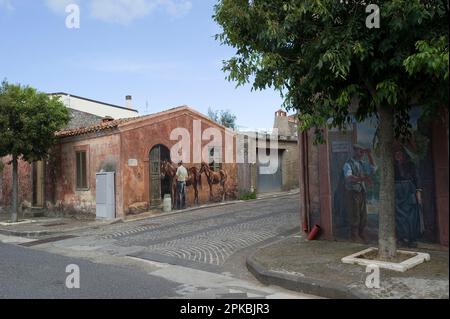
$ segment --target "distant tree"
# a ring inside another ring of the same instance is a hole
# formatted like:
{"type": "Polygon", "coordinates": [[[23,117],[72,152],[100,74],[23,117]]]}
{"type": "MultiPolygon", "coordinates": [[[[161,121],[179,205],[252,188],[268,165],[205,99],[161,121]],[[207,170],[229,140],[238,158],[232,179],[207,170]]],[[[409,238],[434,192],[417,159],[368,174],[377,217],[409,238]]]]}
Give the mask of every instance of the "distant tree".
{"type": "Polygon", "coordinates": [[[10,155],[12,159],[10,163],[13,167],[12,209],[12,222],[18,222],[18,160],[21,159],[30,163],[44,159],[56,141],[55,133],[68,123],[70,118],[68,110],[63,103],[59,101],[57,97],[50,97],[44,93],[38,92],[33,88],[27,86],[13,85],[3,81],[0,87],[0,157],[10,155]]]}
{"type": "Polygon", "coordinates": [[[252,83],[254,89],[262,90],[271,87],[281,92],[284,96],[286,108],[298,110],[302,129],[315,128],[318,140],[323,141],[324,128],[335,127],[343,130],[356,119],[359,123],[373,116],[378,118],[377,142],[379,150],[383,155],[380,160],[379,258],[385,260],[393,260],[397,251],[395,235],[394,162],[392,149],[395,138],[409,139],[411,129],[409,112],[414,105],[423,105],[424,114],[433,114],[439,106],[448,106],[449,33],[448,29],[449,9],[448,0],[348,0],[344,1],[330,0],[315,1],[311,0],[220,0],[216,6],[214,18],[224,32],[216,36],[219,41],[236,49],[236,55],[225,62],[223,70],[228,73],[228,79],[235,81],[240,85],[252,83]],[[380,27],[372,28],[376,12],[375,8],[380,8],[380,27]],[[350,108],[351,102],[355,102],[356,112],[350,108]]]}
{"type": "Polygon", "coordinates": [[[208,108],[208,117],[212,120],[218,123],[219,123],[220,120],[219,119],[220,115],[219,117],[219,111],[216,110],[216,111],[210,108],[208,108]]]}
{"type": "Polygon", "coordinates": [[[208,108],[208,117],[214,121],[228,128],[235,129],[236,127],[236,116],[233,114],[228,110],[214,110],[210,108],[208,108]]]}

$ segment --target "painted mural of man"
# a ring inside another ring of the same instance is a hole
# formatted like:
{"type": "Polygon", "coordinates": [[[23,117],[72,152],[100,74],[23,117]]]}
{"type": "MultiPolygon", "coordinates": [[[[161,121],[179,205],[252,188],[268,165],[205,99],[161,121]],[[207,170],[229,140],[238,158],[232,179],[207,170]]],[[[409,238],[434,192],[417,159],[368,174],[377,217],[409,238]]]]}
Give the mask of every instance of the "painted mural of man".
{"type": "Polygon", "coordinates": [[[177,186],[177,208],[180,209],[185,209],[186,207],[186,180],[188,176],[188,174],[187,169],[183,166],[183,162],[181,160],[178,164],[178,167],[176,172],[177,186]]]}
{"type": "Polygon", "coordinates": [[[345,204],[345,208],[347,212],[350,225],[350,238],[352,241],[367,242],[365,231],[367,223],[367,206],[366,201],[367,187],[367,183],[375,172],[377,168],[370,149],[366,149],[356,143],[353,147],[353,156],[343,165],[343,172],[345,179],[345,193],[344,198],[345,204]],[[368,161],[363,160],[365,154],[367,155],[368,161]]]}

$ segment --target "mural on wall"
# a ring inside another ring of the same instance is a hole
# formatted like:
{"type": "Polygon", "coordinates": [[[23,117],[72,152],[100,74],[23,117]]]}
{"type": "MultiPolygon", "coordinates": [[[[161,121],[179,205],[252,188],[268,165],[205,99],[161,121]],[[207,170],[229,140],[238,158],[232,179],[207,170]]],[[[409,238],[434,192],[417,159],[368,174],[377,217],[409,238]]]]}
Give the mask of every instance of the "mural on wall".
{"type": "MultiPolygon", "coordinates": [[[[334,233],[337,239],[341,239],[364,242],[377,240],[378,230],[379,197],[380,185],[380,172],[377,163],[382,154],[378,153],[376,139],[376,119],[372,118],[360,123],[354,123],[345,134],[332,129],[329,133],[331,182],[333,193],[333,219],[334,233]]],[[[426,120],[421,120],[421,108],[414,108],[411,112],[411,139],[402,143],[397,141],[393,150],[395,159],[395,189],[396,231],[397,239],[400,245],[414,247],[417,240],[436,241],[436,220],[434,206],[433,170],[431,156],[430,134],[431,130],[426,120]]]]}

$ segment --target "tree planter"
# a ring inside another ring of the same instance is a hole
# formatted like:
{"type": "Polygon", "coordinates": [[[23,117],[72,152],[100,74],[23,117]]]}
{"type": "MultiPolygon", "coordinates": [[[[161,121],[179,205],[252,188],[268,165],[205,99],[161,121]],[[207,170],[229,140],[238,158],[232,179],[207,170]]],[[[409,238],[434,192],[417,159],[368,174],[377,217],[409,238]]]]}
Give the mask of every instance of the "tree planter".
{"type": "Polygon", "coordinates": [[[430,261],[430,255],[426,253],[414,252],[409,251],[397,250],[397,255],[404,260],[400,262],[389,262],[366,258],[365,257],[372,254],[378,255],[378,248],[371,247],[367,249],[343,258],[342,258],[341,262],[348,264],[356,264],[365,266],[372,265],[378,266],[380,268],[387,269],[400,272],[404,272],[426,261],[430,261]]]}

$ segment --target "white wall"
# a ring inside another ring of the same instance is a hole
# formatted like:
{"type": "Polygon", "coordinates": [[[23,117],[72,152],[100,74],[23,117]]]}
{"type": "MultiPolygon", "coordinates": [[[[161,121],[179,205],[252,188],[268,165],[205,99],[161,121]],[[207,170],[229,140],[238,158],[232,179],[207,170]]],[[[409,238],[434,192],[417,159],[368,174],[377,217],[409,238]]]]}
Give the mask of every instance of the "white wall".
{"type": "Polygon", "coordinates": [[[124,109],[90,101],[71,96],[61,95],[60,98],[63,103],[68,107],[76,110],[92,114],[102,117],[109,116],[115,119],[136,117],[140,115],[135,111],[124,109]]]}

